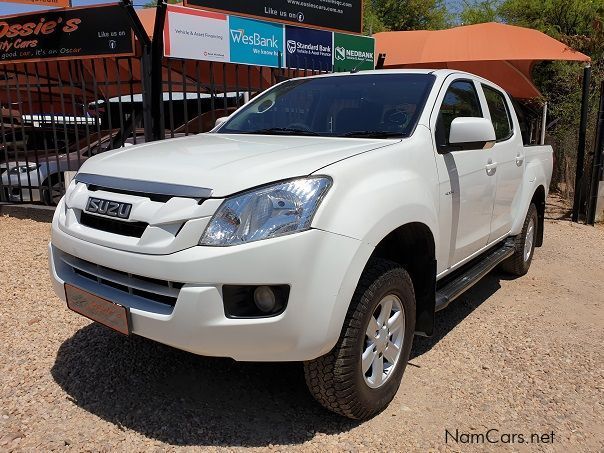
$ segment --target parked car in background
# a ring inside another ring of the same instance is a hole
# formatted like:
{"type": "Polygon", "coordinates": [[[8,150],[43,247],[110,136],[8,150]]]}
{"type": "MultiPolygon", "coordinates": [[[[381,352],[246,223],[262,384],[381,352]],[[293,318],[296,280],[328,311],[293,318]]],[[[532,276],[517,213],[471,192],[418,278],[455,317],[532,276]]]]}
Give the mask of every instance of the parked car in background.
{"type": "Polygon", "coordinates": [[[448,70],[397,70],[325,75],[285,81],[263,93],[224,120],[210,133],[107,152],[86,160],[54,214],[49,252],[53,288],[71,309],[127,335],[136,334],[197,354],[235,358],[241,361],[302,361],[309,390],[324,407],[349,418],[366,419],[385,409],[398,390],[408,360],[414,335],[432,335],[436,314],[498,265],[513,276],[527,273],[536,247],[543,243],[545,201],[552,173],[552,147],[523,145],[520,126],[509,97],[499,86],[475,75],[448,70]]]}
{"type": "MultiPolygon", "coordinates": [[[[113,149],[110,142],[119,131],[115,130],[110,133],[106,132],[102,134],[99,141],[97,133],[92,134],[88,139],[80,138],[79,144],[73,143],[70,148],[85,146],[65,154],[65,144],[63,144],[63,153],[59,154],[55,151],[37,149],[37,160],[33,159],[34,153],[30,151],[28,161],[20,160],[16,162],[0,163],[1,182],[4,192],[4,200],[12,202],[42,202],[47,205],[56,205],[64,194],[65,184],[64,172],[69,171],[76,172],[85,161],[92,156],[113,149]],[[90,145],[86,145],[86,141],[90,141],[90,145]]],[[[126,147],[145,142],[143,131],[137,129],[135,141],[133,136],[125,140],[123,146],[126,147]]]]}

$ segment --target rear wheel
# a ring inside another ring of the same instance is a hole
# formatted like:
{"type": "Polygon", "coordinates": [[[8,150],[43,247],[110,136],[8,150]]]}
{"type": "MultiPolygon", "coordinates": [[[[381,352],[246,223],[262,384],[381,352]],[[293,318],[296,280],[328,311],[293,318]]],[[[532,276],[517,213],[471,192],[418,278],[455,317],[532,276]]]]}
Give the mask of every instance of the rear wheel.
{"type": "Polygon", "coordinates": [[[372,417],[386,408],[397,392],[409,357],[415,328],[415,300],[412,282],[407,272],[396,263],[380,259],[371,261],[362,276],[347,314],[339,341],[329,354],[304,363],[306,381],[310,391],[318,402],[331,411],[352,419],[363,419],[372,417]]]}
{"type": "Polygon", "coordinates": [[[526,274],[530,267],[534,253],[538,224],[538,213],[535,204],[531,204],[528,211],[523,227],[522,232],[515,239],[515,252],[512,256],[502,263],[502,268],[505,272],[517,276],[522,276],[526,274]]]}

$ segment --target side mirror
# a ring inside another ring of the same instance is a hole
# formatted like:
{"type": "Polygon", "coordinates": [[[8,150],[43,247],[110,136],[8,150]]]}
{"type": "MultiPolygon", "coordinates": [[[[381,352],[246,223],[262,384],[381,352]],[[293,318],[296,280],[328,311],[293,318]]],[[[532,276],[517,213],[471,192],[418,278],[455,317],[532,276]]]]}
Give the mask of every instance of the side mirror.
{"type": "Polygon", "coordinates": [[[227,121],[230,118],[227,116],[223,116],[225,117],[220,117],[216,119],[215,126],[216,127],[218,127],[227,121]]]}
{"type": "Polygon", "coordinates": [[[458,117],[453,120],[450,127],[449,144],[452,145],[462,146],[466,149],[476,149],[483,148],[489,142],[496,142],[496,136],[495,131],[491,121],[485,118],[471,117],[458,117]],[[471,145],[474,148],[466,148],[471,145]]]}

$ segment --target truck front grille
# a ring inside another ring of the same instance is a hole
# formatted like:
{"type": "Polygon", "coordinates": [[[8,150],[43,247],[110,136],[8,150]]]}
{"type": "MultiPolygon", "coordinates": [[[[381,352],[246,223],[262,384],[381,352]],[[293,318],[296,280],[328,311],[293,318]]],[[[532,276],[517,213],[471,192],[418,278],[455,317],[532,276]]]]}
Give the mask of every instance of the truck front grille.
{"type": "Polygon", "coordinates": [[[80,224],[90,228],[107,232],[119,235],[140,238],[148,226],[148,223],[142,222],[129,222],[107,218],[89,214],[83,211],[80,216],[80,224]]]}
{"type": "Polygon", "coordinates": [[[61,256],[62,261],[72,269],[75,274],[95,282],[99,285],[113,288],[117,290],[149,300],[172,306],[174,306],[178,297],[180,290],[184,285],[184,283],[173,282],[145,277],[124,272],[97,265],[73,256],[63,253],[61,256]]]}

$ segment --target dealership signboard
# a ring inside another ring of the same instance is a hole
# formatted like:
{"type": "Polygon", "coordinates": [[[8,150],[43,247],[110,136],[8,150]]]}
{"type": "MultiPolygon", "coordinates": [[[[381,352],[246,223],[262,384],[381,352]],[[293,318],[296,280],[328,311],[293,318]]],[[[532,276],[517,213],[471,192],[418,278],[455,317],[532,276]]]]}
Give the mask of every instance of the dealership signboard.
{"type": "Polygon", "coordinates": [[[191,7],[217,11],[282,23],[296,24],[318,28],[355,33],[362,33],[362,15],[363,9],[362,0],[226,0],[184,0],[184,5],[191,7]]]}
{"type": "Polygon", "coordinates": [[[311,69],[325,71],[331,71],[333,63],[333,33],[325,31],[292,26],[285,26],[286,56],[286,67],[300,69],[311,69]]]}
{"type": "Polygon", "coordinates": [[[364,70],[369,70],[374,68],[375,45],[374,39],[362,36],[349,35],[338,33],[334,33],[334,57],[333,61],[334,67],[334,71],[339,72],[343,71],[364,70]]]}
{"type": "Polygon", "coordinates": [[[230,56],[231,62],[262,66],[277,67],[283,66],[283,26],[271,23],[245,18],[231,16],[229,20],[230,56]]]}
{"type": "Polygon", "coordinates": [[[30,4],[32,5],[56,7],[71,7],[71,0],[0,0],[0,1],[4,1],[12,3],[30,4]]]}
{"type": "Polygon", "coordinates": [[[164,47],[166,56],[209,61],[226,62],[230,61],[229,26],[228,17],[224,14],[177,7],[168,5],[164,30],[164,47]]]}
{"type": "Polygon", "coordinates": [[[164,35],[164,56],[171,57],[272,67],[285,67],[295,69],[306,69],[324,71],[343,71],[373,69],[374,63],[374,38],[275,23],[172,5],[168,5],[164,35]]]}
{"type": "Polygon", "coordinates": [[[130,20],[125,9],[117,4],[110,4],[91,8],[52,10],[29,14],[0,18],[0,61],[20,62],[83,57],[134,55],[134,38],[130,20]]]}

